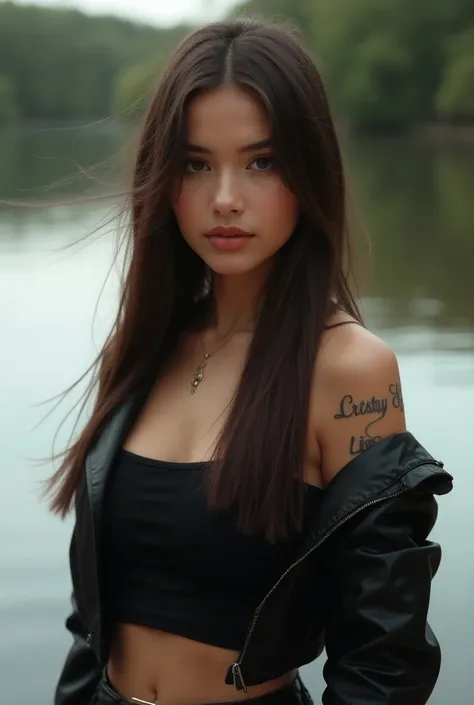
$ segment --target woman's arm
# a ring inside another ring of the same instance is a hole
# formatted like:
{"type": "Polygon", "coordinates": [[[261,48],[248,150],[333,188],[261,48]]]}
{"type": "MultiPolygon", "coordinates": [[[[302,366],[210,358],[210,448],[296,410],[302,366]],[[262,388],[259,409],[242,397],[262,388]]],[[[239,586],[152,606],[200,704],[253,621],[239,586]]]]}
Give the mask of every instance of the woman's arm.
{"type": "Polygon", "coordinates": [[[405,413],[398,364],[394,353],[378,338],[360,326],[347,325],[326,332],[317,361],[311,398],[311,414],[313,433],[320,450],[322,481],[327,484],[350,461],[383,438],[406,430],[405,413]]]}
{"type": "Polygon", "coordinates": [[[431,583],[439,565],[441,554],[440,546],[426,540],[436,518],[437,506],[432,494],[414,496],[406,494],[377,506],[359,517],[357,522],[347,525],[344,534],[330,546],[326,578],[327,594],[326,652],[328,657],[323,671],[327,686],[322,701],[324,705],[426,705],[438,678],[441,657],[438,643],[427,621],[431,583]]]}
{"type": "MultiPolygon", "coordinates": [[[[425,705],[436,683],[440,666],[440,648],[427,620],[432,579],[438,568],[441,557],[441,547],[426,540],[436,520],[437,506],[431,485],[429,490],[406,493],[382,503],[372,505],[348,522],[327,546],[327,563],[325,572],[327,609],[326,634],[327,661],[323,670],[327,686],[323,696],[323,705],[425,705]]],[[[323,481],[328,484],[345,464],[382,438],[405,430],[404,408],[397,362],[392,352],[377,338],[361,328],[346,326],[331,333],[331,338],[325,341],[315,377],[314,418],[317,418],[316,433],[321,452],[323,481]]]]}

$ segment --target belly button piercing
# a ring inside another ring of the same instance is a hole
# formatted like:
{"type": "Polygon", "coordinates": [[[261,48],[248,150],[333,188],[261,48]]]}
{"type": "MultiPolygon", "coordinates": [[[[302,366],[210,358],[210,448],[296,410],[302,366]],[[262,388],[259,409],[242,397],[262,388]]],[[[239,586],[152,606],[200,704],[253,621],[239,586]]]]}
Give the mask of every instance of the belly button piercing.
{"type": "Polygon", "coordinates": [[[144,705],[156,705],[156,703],[152,703],[148,701],[143,700],[138,698],[132,697],[132,701],[143,704],[144,705]]]}

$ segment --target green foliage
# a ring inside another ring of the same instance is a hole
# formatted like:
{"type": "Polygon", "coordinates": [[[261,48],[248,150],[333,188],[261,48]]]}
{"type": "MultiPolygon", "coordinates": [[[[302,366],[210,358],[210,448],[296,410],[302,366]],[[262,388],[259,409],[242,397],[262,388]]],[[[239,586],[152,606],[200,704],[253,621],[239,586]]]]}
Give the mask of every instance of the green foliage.
{"type": "Polygon", "coordinates": [[[457,57],[446,69],[443,81],[437,96],[437,105],[439,114],[449,119],[460,120],[474,120],[474,52],[470,55],[457,57]]]}
{"type": "MultiPolygon", "coordinates": [[[[286,16],[304,28],[314,55],[323,74],[336,114],[359,129],[404,128],[416,123],[428,122],[437,119],[439,106],[437,94],[446,69],[448,48],[453,37],[467,26],[474,28],[474,4],[472,0],[433,0],[415,3],[411,0],[250,0],[242,6],[244,10],[259,11],[265,14],[286,16]]],[[[468,81],[467,61],[457,70],[468,81]]]]}
{"type": "Polygon", "coordinates": [[[352,120],[361,128],[368,129],[382,127],[401,127],[409,123],[413,115],[413,103],[410,82],[408,76],[410,65],[408,53],[390,37],[379,33],[372,36],[355,48],[352,62],[346,74],[346,78],[339,91],[339,105],[344,113],[351,116],[352,120]]]}
{"type": "Polygon", "coordinates": [[[406,0],[319,0],[313,23],[313,34],[317,53],[321,55],[328,83],[337,112],[360,127],[403,127],[408,124],[433,119],[433,96],[437,86],[442,65],[440,45],[443,28],[442,15],[436,1],[414,4],[406,0]]]}
{"type": "Polygon", "coordinates": [[[449,120],[458,121],[474,121],[474,26],[469,28],[454,36],[450,41],[448,47],[448,59],[436,97],[436,104],[439,115],[449,120]]]}
{"type": "Polygon", "coordinates": [[[179,26],[167,31],[158,43],[153,53],[144,61],[127,65],[118,73],[114,83],[112,97],[112,109],[114,113],[118,113],[127,120],[132,120],[142,115],[150,99],[152,90],[157,83],[161,72],[168,57],[175,47],[184,36],[190,28],[185,26],[179,26]]]}
{"type": "MultiPolygon", "coordinates": [[[[431,0],[424,2],[409,0],[249,0],[237,1],[230,14],[258,14],[275,18],[285,18],[300,28],[322,72],[336,115],[359,129],[402,128],[435,120],[474,120],[473,74],[474,70],[474,0],[431,0]]],[[[125,117],[134,117],[142,113],[167,57],[188,30],[188,26],[160,29],[111,17],[90,17],[76,10],[54,9],[0,2],[0,123],[24,119],[52,121],[89,120],[119,113],[125,117]]]]}
{"type": "Polygon", "coordinates": [[[113,110],[128,120],[133,119],[143,113],[151,93],[152,88],[156,82],[158,73],[155,62],[150,63],[133,65],[124,69],[117,78],[113,95],[113,110]]]}
{"type": "Polygon", "coordinates": [[[134,64],[147,62],[170,51],[185,32],[184,28],[162,30],[112,17],[91,17],[75,10],[54,9],[17,5],[4,1],[0,6],[0,61],[1,71],[7,75],[15,88],[19,113],[24,120],[64,121],[105,117],[112,112],[118,76],[134,64]]]}

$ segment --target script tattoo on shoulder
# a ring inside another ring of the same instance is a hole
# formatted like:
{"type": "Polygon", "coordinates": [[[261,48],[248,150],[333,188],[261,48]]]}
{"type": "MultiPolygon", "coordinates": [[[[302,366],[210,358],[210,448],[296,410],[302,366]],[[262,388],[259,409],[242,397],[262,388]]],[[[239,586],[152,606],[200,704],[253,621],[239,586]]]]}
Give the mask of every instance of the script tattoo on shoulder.
{"type": "Polygon", "coordinates": [[[404,412],[404,403],[400,384],[398,382],[389,386],[389,391],[392,396],[392,402],[393,408],[398,409],[402,412],[404,412]]]}
{"type": "Polygon", "coordinates": [[[358,455],[377,443],[383,438],[379,435],[374,434],[371,430],[372,427],[384,418],[388,410],[389,406],[404,413],[404,403],[400,383],[398,382],[389,385],[388,390],[390,396],[384,397],[377,397],[373,396],[369,399],[356,401],[350,393],[341,398],[338,412],[334,415],[334,419],[338,420],[347,419],[360,416],[375,416],[375,418],[369,421],[364,430],[364,434],[357,437],[351,435],[349,450],[351,455],[358,455]]]}

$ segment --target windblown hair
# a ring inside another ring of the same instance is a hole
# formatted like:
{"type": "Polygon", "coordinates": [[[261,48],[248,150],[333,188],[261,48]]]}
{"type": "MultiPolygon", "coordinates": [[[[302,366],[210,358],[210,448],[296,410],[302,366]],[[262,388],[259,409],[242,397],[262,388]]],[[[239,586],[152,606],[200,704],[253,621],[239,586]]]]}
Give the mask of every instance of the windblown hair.
{"type": "Polygon", "coordinates": [[[258,321],[238,388],[205,478],[209,504],[217,508],[237,507],[239,525],[245,533],[263,532],[271,541],[301,527],[303,485],[294,479],[303,479],[311,383],[321,336],[330,313],[337,307],[362,320],[350,288],[349,239],[346,214],[346,188],[340,149],[322,79],[295,30],[261,20],[242,18],[211,23],[189,34],[177,48],[160,79],[144,119],[130,192],[130,256],[114,326],[90,370],[94,371],[85,398],[96,392],[91,416],[76,440],[61,455],[61,466],[47,481],[51,510],[65,517],[72,506],[76,490],[84,472],[86,454],[112,412],[127,397],[155,379],[186,329],[196,324],[204,303],[212,309],[212,288],[203,299],[209,277],[205,264],[182,238],[171,205],[171,193],[182,172],[186,137],[186,111],[190,100],[198,93],[230,84],[251,92],[262,101],[268,113],[274,145],[285,183],[299,199],[301,216],[290,238],[277,254],[260,303],[258,321]]]}

